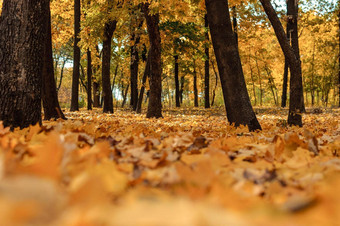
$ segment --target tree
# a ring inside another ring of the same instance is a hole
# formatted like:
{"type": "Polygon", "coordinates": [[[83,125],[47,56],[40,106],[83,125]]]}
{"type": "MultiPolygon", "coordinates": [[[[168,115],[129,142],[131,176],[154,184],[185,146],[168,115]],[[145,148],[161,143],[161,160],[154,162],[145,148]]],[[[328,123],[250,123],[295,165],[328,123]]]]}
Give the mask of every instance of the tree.
{"type": "Polygon", "coordinates": [[[293,125],[302,126],[302,119],[301,112],[303,104],[303,95],[302,80],[301,63],[299,58],[296,54],[293,48],[290,44],[286,37],[283,27],[274,9],[269,0],[260,0],[265,11],[271,23],[284,55],[288,62],[290,69],[291,74],[290,85],[290,100],[289,107],[288,124],[293,125]]]}
{"type": "Polygon", "coordinates": [[[261,129],[251,105],[245,82],[240,58],[234,32],[233,33],[228,6],[228,1],[222,0],[205,0],[211,36],[219,71],[225,105],[229,122],[230,123],[236,126],[243,125],[247,125],[250,131],[261,129]]]}
{"type": "Polygon", "coordinates": [[[2,13],[0,19],[0,113],[0,121],[3,121],[4,125],[13,128],[18,127],[23,128],[36,123],[41,123],[41,95],[43,62],[40,57],[44,55],[45,45],[40,44],[45,42],[47,35],[46,23],[49,4],[49,0],[6,0],[3,2],[2,13]]]}
{"type": "Polygon", "coordinates": [[[177,54],[175,54],[174,58],[175,66],[174,70],[175,70],[174,76],[175,80],[175,95],[176,107],[180,107],[180,95],[179,78],[179,67],[178,58],[179,58],[177,54]]]}
{"type": "Polygon", "coordinates": [[[150,94],[148,108],[146,117],[151,118],[153,117],[158,118],[162,117],[162,105],[161,101],[162,91],[162,81],[161,74],[162,76],[161,57],[161,38],[159,28],[159,13],[150,14],[149,3],[144,3],[142,7],[144,15],[146,19],[148,35],[149,35],[150,47],[150,78],[150,94]]]}
{"type": "MultiPolygon", "coordinates": [[[[109,20],[105,23],[104,30],[102,57],[102,79],[103,101],[103,112],[106,113],[113,113],[113,102],[111,86],[110,77],[110,73],[111,51],[111,45],[113,33],[114,32],[116,28],[117,20],[115,20],[111,18],[109,18],[109,20]]],[[[113,0],[107,0],[109,12],[112,11],[113,5],[113,0]]]]}
{"type": "MultiPolygon", "coordinates": [[[[208,43],[206,43],[205,50],[205,70],[204,89],[205,87],[204,91],[205,99],[204,97],[205,103],[205,108],[210,108],[210,100],[209,96],[210,84],[209,64],[209,47],[208,43]]],[[[208,31],[209,27],[207,15],[206,14],[204,18],[205,20],[205,25],[206,31],[205,33],[206,41],[209,42],[209,35],[208,31]]]]}
{"type": "Polygon", "coordinates": [[[78,45],[78,44],[80,40],[79,36],[80,30],[80,22],[81,10],[80,0],[74,0],[74,34],[73,59],[73,69],[72,84],[71,105],[71,111],[78,111],[79,109],[78,99],[79,93],[79,87],[80,67],[80,49],[78,45]]]}
{"type": "Polygon", "coordinates": [[[92,110],[92,92],[91,94],[92,88],[92,63],[91,52],[89,48],[87,51],[87,108],[88,110],[92,110]]]}
{"type": "Polygon", "coordinates": [[[53,118],[55,119],[59,118],[66,119],[61,109],[59,104],[58,97],[56,89],[56,83],[54,77],[53,61],[52,52],[52,43],[51,26],[51,22],[50,7],[48,4],[47,13],[46,34],[47,36],[45,40],[45,54],[43,60],[44,64],[42,74],[42,98],[44,113],[44,119],[49,120],[53,118]]]}

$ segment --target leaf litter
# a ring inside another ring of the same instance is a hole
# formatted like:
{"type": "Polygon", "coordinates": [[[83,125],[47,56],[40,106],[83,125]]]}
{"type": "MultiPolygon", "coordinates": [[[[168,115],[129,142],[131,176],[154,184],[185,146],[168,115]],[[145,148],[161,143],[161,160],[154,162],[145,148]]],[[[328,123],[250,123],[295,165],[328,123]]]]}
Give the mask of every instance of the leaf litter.
{"type": "Polygon", "coordinates": [[[147,119],[143,116],[119,109],[113,114],[100,114],[99,109],[95,111],[67,112],[68,120],[44,121],[42,126],[38,125],[12,132],[0,124],[0,222],[5,225],[206,225],[336,225],[340,220],[340,172],[340,111],[336,110],[316,115],[310,114],[304,115],[304,128],[288,127],[284,121],[285,116],[278,111],[258,113],[258,118],[263,128],[261,132],[248,132],[246,127],[236,128],[226,124],[226,118],[211,110],[201,111],[197,114],[175,114],[175,109],[165,113],[164,119],[147,119]]]}

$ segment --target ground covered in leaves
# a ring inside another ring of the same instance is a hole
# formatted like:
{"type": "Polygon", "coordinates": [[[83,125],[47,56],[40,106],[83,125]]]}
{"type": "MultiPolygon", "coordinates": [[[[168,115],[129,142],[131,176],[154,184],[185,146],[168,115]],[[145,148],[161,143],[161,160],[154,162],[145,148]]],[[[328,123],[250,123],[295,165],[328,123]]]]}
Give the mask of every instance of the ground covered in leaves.
{"type": "Polygon", "coordinates": [[[257,115],[264,131],[249,133],[247,128],[236,128],[227,125],[223,109],[207,110],[171,110],[164,112],[164,119],[146,119],[144,115],[139,115],[123,110],[117,110],[113,115],[103,114],[98,109],[92,112],[66,113],[67,121],[44,121],[42,127],[36,126],[11,132],[0,124],[0,219],[1,225],[51,225],[59,226],[98,225],[200,225],[337,225],[340,221],[340,117],[340,110],[329,109],[323,113],[319,111],[304,115],[304,128],[287,127],[286,113],[278,109],[257,109],[257,115]]]}

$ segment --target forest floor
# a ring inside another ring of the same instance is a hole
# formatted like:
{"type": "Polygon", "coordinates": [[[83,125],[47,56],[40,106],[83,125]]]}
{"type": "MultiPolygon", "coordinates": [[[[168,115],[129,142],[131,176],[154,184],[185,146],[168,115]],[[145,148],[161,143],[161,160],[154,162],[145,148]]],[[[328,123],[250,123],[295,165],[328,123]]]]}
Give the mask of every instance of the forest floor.
{"type": "Polygon", "coordinates": [[[109,225],[129,226],[136,225],[167,225],[171,226],[236,225],[340,225],[340,109],[315,110],[309,108],[303,118],[304,128],[287,126],[285,109],[257,108],[256,113],[264,131],[251,133],[245,128],[235,128],[228,125],[223,108],[210,110],[196,109],[165,110],[162,119],[146,119],[144,115],[138,115],[126,110],[119,109],[113,114],[102,114],[100,108],[93,111],[65,112],[69,120],[43,121],[43,126],[32,126],[26,129],[11,132],[0,123],[0,219],[1,225],[50,225],[54,226],[109,225]]]}

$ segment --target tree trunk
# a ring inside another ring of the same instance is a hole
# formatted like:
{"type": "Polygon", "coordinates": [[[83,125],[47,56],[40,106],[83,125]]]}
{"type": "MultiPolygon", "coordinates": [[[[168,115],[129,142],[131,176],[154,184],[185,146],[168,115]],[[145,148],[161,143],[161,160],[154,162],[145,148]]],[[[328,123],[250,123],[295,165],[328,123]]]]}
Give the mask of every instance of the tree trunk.
{"type": "Polygon", "coordinates": [[[134,41],[134,45],[131,48],[131,53],[130,72],[130,78],[131,86],[130,84],[131,92],[131,96],[130,105],[134,111],[135,111],[137,107],[138,95],[138,74],[139,60],[139,56],[137,46],[140,40],[140,37],[135,38],[135,34],[133,34],[131,40],[132,41],[134,41]]]}
{"type": "Polygon", "coordinates": [[[262,81],[261,72],[258,62],[258,60],[255,52],[255,61],[258,73],[259,84],[260,88],[260,106],[262,106],[263,102],[263,96],[262,81]]]}
{"type": "MultiPolygon", "coordinates": [[[[140,92],[138,99],[137,107],[136,111],[137,113],[141,113],[142,105],[143,98],[145,90],[145,84],[147,80],[147,76],[148,78],[150,74],[150,66],[151,68],[150,61],[150,54],[148,54],[148,55],[145,68],[144,73],[142,80],[142,84],[140,92]]],[[[149,49],[149,53],[151,52],[149,49]]]]}
{"type": "Polygon", "coordinates": [[[213,61],[211,62],[215,77],[215,86],[214,86],[212,99],[211,106],[213,106],[215,101],[216,91],[218,83],[218,77],[217,72],[214,65],[214,62],[213,61]]]}
{"type": "Polygon", "coordinates": [[[181,76],[180,81],[180,92],[179,90],[180,103],[183,104],[183,101],[184,87],[185,80],[184,76],[181,76]]]}
{"type": "Polygon", "coordinates": [[[244,78],[241,62],[235,37],[231,24],[228,6],[228,1],[222,0],[206,0],[205,2],[207,11],[210,30],[213,45],[217,61],[220,77],[224,99],[228,119],[230,124],[236,124],[234,126],[247,125],[250,131],[261,129],[251,105],[244,78]]]}
{"type": "Polygon", "coordinates": [[[23,128],[37,123],[41,123],[41,94],[43,62],[41,58],[44,54],[45,45],[40,44],[46,42],[47,34],[47,12],[49,1],[45,0],[4,0],[2,8],[2,13],[0,19],[0,115],[0,121],[3,121],[4,126],[13,129],[17,127],[23,128]]]}
{"type": "Polygon", "coordinates": [[[175,64],[175,91],[176,107],[180,107],[180,95],[179,78],[179,70],[178,59],[178,55],[176,55],[174,56],[175,64]]]}
{"type": "Polygon", "coordinates": [[[102,54],[102,79],[103,101],[103,112],[106,113],[113,113],[113,102],[111,86],[110,77],[110,73],[111,51],[111,45],[113,33],[116,28],[117,20],[112,20],[114,21],[110,21],[106,22],[104,30],[103,47],[102,54]]]}
{"type": "Polygon", "coordinates": [[[288,61],[285,59],[284,71],[283,80],[282,92],[281,103],[281,107],[284,108],[286,107],[287,101],[287,96],[288,80],[288,76],[289,70],[288,61]]]}
{"type": "Polygon", "coordinates": [[[205,26],[206,30],[205,34],[205,38],[207,42],[205,46],[205,67],[204,86],[204,91],[205,97],[204,95],[205,104],[205,108],[210,108],[210,98],[209,94],[210,88],[210,82],[209,63],[209,57],[210,59],[209,52],[209,35],[208,31],[209,27],[207,15],[205,15],[205,26]]]}
{"type": "Polygon", "coordinates": [[[73,58],[73,67],[72,84],[71,105],[71,111],[79,111],[79,105],[78,101],[79,93],[79,87],[80,67],[80,49],[78,46],[78,44],[80,40],[79,36],[80,30],[80,25],[81,9],[80,11],[81,5],[80,0],[74,0],[74,44],[73,49],[74,53],[73,58]]]}
{"type": "Polygon", "coordinates": [[[42,98],[44,113],[44,119],[49,120],[53,118],[55,119],[59,118],[66,119],[61,109],[59,104],[58,97],[56,89],[56,84],[54,76],[52,49],[51,25],[51,20],[50,9],[49,4],[47,9],[46,7],[47,17],[47,24],[46,30],[47,28],[45,43],[45,54],[43,59],[44,65],[42,75],[42,81],[43,79],[42,88],[42,98]]]}
{"type": "Polygon", "coordinates": [[[125,92],[123,92],[123,98],[122,107],[121,105],[122,109],[125,105],[127,97],[127,95],[129,88],[130,84],[128,84],[125,90],[125,92]]]}
{"type": "Polygon", "coordinates": [[[296,55],[293,48],[290,45],[286,37],[284,30],[280,21],[276,13],[269,0],[260,0],[267,15],[274,29],[275,33],[280,45],[283,52],[289,64],[291,73],[290,86],[290,100],[289,109],[288,124],[293,125],[302,126],[302,122],[301,109],[303,105],[303,92],[302,81],[301,64],[300,60],[296,55]]]}
{"type": "Polygon", "coordinates": [[[196,66],[195,59],[194,62],[194,79],[193,83],[194,93],[194,106],[197,107],[198,107],[198,95],[197,80],[196,66]]]}
{"type": "Polygon", "coordinates": [[[95,81],[93,83],[93,99],[94,99],[93,103],[93,107],[100,107],[100,102],[99,87],[99,83],[95,81]]]}
{"type": "Polygon", "coordinates": [[[63,78],[63,76],[64,68],[67,60],[66,58],[63,62],[60,74],[60,77],[58,87],[56,88],[57,94],[61,86],[63,78]]]}
{"type": "Polygon", "coordinates": [[[162,77],[161,56],[161,38],[159,28],[159,13],[154,13],[151,15],[149,11],[149,3],[143,3],[143,9],[144,15],[146,19],[147,24],[147,28],[151,49],[150,55],[151,53],[150,63],[151,67],[150,72],[150,94],[148,108],[146,117],[151,118],[153,117],[158,118],[162,117],[162,101],[161,103],[162,95],[162,80],[161,75],[162,77]]]}
{"type": "Polygon", "coordinates": [[[313,49],[311,70],[311,83],[310,87],[311,95],[311,105],[314,106],[315,95],[314,90],[314,67],[315,63],[314,65],[315,57],[315,46],[316,44],[314,39],[313,44],[313,49]]]}
{"type": "Polygon", "coordinates": [[[249,50],[249,54],[248,58],[249,62],[248,62],[250,70],[251,77],[253,89],[254,101],[255,101],[254,105],[256,106],[257,103],[256,92],[255,82],[253,74],[253,69],[251,65],[250,48],[249,50]]]}
{"type": "Polygon", "coordinates": [[[92,110],[92,94],[91,96],[92,89],[91,84],[92,86],[92,63],[91,52],[88,48],[87,55],[87,108],[88,110],[92,110]]]}

